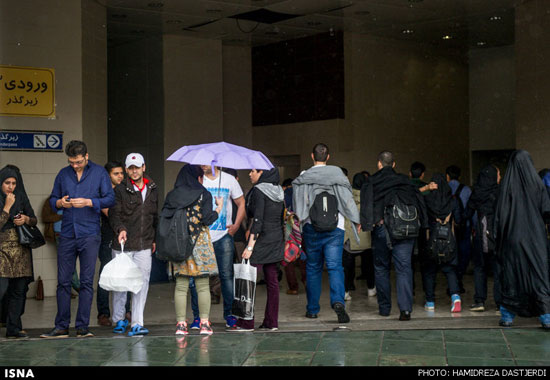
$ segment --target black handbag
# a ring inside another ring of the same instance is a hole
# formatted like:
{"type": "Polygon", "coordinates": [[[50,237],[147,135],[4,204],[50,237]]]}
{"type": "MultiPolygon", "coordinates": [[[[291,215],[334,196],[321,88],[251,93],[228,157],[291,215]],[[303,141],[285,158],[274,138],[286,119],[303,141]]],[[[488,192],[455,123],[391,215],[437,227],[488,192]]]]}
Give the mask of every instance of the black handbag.
{"type": "Polygon", "coordinates": [[[19,236],[19,243],[24,246],[27,246],[32,249],[35,249],[42,246],[46,244],[45,239],[39,229],[35,226],[31,226],[24,224],[20,226],[16,226],[16,229],[19,236]]]}

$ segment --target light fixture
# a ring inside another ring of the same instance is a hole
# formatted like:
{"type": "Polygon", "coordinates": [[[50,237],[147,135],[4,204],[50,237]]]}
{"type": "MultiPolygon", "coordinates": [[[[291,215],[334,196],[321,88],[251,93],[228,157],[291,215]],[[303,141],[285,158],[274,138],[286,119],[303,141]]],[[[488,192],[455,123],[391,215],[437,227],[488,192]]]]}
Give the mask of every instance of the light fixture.
{"type": "Polygon", "coordinates": [[[452,39],[452,36],[448,35],[446,35],[441,38],[444,40],[448,40],[452,39]]]}
{"type": "Polygon", "coordinates": [[[483,41],[479,41],[475,44],[478,46],[485,46],[486,44],[487,43],[483,41]]]}
{"type": "Polygon", "coordinates": [[[402,33],[406,35],[409,35],[414,33],[414,30],[408,29],[404,29],[403,31],[402,29],[402,33]]]}
{"type": "Polygon", "coordinates": [[[498,21],[502,19],[502,18],[503,17],[499,16],[494,15],[496,16],[492,16],[488,19],[491,21],[498,21]]]}

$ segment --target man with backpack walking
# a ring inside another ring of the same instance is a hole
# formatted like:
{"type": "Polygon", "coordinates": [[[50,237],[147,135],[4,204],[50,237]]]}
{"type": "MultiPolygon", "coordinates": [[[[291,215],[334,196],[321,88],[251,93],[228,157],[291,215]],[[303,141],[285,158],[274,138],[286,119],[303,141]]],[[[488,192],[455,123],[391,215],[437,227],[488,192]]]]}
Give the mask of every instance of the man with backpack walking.
{"type": "MultiPolygon", "coordinates": [[[[307,305],[306,318],[317,318],[320,310],[319,302],[321,291],[323,264],[327,266],[330,285],[330,303],[337,315],[339,323],[347,323],[351,321],[345,309],[345,299],[344,272],[342,264],[342,257],[345,229],[345,218],[349,219],[355,226],[354,231],[359,230],[359,214],[353,198],[352,189],[348,179],[339,167],[326,164],[330,157],[328,146],[322,143],[314,145],[312,155],[313,167],[303,172],[292,182],[293,192],[293,203],[296,215],[301,222],[303,239],[307,248],[306,277],[307,305]]],[[[359,238],[356,233],[355,239],[359,242],[359,238]]]]}
{"type": "Polygon", "coordinates": [[[411,258],[415,240],[419,235],[420,227],[427,228],[426,208],[423,197],[406,175],[394,173],[395,163],[393,154],[387,150],[379,154],[377,165],[379,170],[366,181],[361,190],[361,225],[363,230],[372,231],[372,242],[374,258],[376,288],[380,315],[389,317],[391,310],[391,295],[390,272],[392,258],[395,266],[398,304],[400,311],[399,320],[404,321],[410,320],[411,316],[413,300],[411,258]]]}
{"type": "MultiPolygon", "coordinates": [[[[158,190],[156,184],[145,173],[146,168],[143,156],[138,153],[132,153],[127,156],[125,164],[127,179],[115,187],[115,206],[109,209],[109,220],[115,234],[112,242],[113,258],[120,254],[128,254],[141,270],[143,274],[143,286],[137,294],[132,294],[132,316],[131,329],[127,336],[146,335],[149,331],[144,327],[143,314],[148,292],[152,260],[152,253],[156,251],[155,240],[155,234],[158,221],[158,190]]],[[[113,292],[113,321],[116,325],[112,332],[119,334],[125,333],[129,323],[125,318],[127,292],[113,292]]]]}

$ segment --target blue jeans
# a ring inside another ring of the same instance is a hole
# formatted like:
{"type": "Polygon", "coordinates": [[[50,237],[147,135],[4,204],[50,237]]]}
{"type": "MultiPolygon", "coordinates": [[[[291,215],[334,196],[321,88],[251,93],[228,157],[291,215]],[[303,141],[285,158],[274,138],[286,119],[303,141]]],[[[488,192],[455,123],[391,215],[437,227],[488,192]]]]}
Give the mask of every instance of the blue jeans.
{"type": "Polygon", "coordinates": [[[376,289],[380,315],[389,315],[392,306],[391,297],[391,291],[390,272],[392,258],[394,262],[396,276],[397,300],[400,311],[412,311],[413,300],[412,281],[412,273],[411,260],[415,239],[395,240],[391,241],[393,248],[391,251],[387,244],[387,238],[385,225],[375,227],[372,233],[373,252],[374,258],[376,289]]]}
{"type": "Polygon", "coordinates": [[[55,321],[55,327],[58,329],[68,329],[71,319],[71,280],[75,270],[77,257],[79,258],[80,264],[80,291],[78,299],[78,306],[75,327],[79,329],[88,327],[93,297],[93,282],[95,273],[95,269],[101,238],[99,235],[79,238],[68,238],[60,237],[58,247],[58,255],[57,259],[58,267],[57,304],[58,309],[55,321]]]}
{"type": "Polygon", "coordinates": [[[496,305],[499,306],[502,302],[502,298],[500,289],[499,266],[494,252],[483,253],[482,248],[482,244],[480,239],[477,236],[473,241],[474,244],[472,252],[472,259],[474,266],[474,283],[475,287],[474,300],[475,303],[484,303],[487,299],[487,280],[488,274],[492,269],[493,273],[493,295],[496,305]]]}
{"type": "Polygon", "coordinates": [[[337,228],[329,232],[317,232],[310,223],[306,223],[303,228],[303,238],[305,242],[307,255],[306,268],[307,313],[316,314],[320,311],[319,299],[321,294],[322,284],[323,263],[326,263],[329,276],[331,306],[338,302],[345,306],[344,298],[345,292],[344,271],[342,263],[342,257],[345,231],[337,228]]]}
{"type": "Polygon", "coordinates": [[[232,306],[234,295],[234,276],[233,263],[235,252],[233,237],[227,233],[223,238],[213,243],[219,274],[220,281],[223,300],[224,318],[226,318],[232,315],[232,306]]]}
{"type": "Polygon", "coordinates": [[[198,304],[198,295],[196,289],[195,282],[193,277],[192,276],[189,280],[189,289],[191,296],[191,305],[193,313],[193,316],[194,320],[199,319],[200,319],[199,309],[198,304]]]}

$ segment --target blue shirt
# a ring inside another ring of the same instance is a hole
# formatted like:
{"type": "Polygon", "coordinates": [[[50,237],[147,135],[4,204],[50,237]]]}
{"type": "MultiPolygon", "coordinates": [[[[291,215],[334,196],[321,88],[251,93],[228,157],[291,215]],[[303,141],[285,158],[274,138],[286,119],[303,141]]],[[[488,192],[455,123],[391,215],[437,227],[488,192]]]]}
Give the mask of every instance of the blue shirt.
{"type": "Polygon", "coordinates": [[[73,208],[64,208],[63,212],[62,227],[60,236],[70,238],[79,238],[96,235],[100,235],[100,217],[101,209],[113,207],[115,203],[114,192],[112,188],[110,178],[106,170],[102,167],[89,160],[85,168],[79,182],[76,173],[72,167],[68,166],[60,170],[55,179],[50,199],[51,208],[56,212],[59,210],[56,206],[56,201],[67,195],[71,198],[86,198],[92,200],[93,207],[73,208]]]}
{"type": "MultiPolygon", "coordinates": [[[[465,185],[464,186],[459,196],[462,203],[465,209],[466,209],[469,199],[472,193],[472,191],[469,186],[465,185]]],[[[448,182],[449,186],[451,187],[452,193],[454,195],[458,189],[460,182],[457,180],[452,180],[448,182]]],[[[477,223],[477,211],[472,218],[472,222],[475,227],[477,223]]],[[[466,222],[468,227],[470,222],[468,219],[466,222]]]]}

